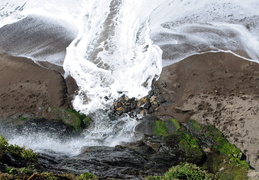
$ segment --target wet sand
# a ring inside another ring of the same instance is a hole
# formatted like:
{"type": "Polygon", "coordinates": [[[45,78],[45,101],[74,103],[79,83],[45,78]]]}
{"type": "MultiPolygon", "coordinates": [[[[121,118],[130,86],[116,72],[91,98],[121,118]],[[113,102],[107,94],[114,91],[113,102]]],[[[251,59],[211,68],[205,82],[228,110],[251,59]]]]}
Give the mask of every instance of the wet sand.
{"type": "Polygon", "coordinates": [[[4,54],[0,54],[0,117],[5,117],[13,115],[19,113],[37,113],[38,109],[43,106],[59,106],[68,107],[69,103],[67,100],[67,89],[66,84],[62,76],[56,71],[40,67],[32,61],[28,59],[20,57],[15,57],[8,55],[4,54]]]}
{"type": "Polygon", "coordinates": [[[160,78],[155,85],[167,100],[154,115],[158,116],[162,119],[175,118],[183,122],[189,119],[194,119],[205,124],[212,124],[219,128],[230,142],[233,143],[245,153],[249,161],[254,168],[259,169],[259,130],[259,121],[258,117],[259,113],[259,64],[241,59],[229,53],[209,53],[201,55],[194,55],[184,60],[164,68],[160,78]]]}

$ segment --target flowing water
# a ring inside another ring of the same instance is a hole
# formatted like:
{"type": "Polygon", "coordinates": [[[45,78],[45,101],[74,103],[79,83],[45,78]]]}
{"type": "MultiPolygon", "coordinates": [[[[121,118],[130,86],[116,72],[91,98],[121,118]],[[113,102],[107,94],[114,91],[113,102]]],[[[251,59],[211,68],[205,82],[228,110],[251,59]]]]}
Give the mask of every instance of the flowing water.
{"type": "MultiPolygon", "coordinates": [[[[245,52],[248,56],[243,58],[255,61],[259,60],[259,0],[244,1],[240,0],[159,0],[77,0],[47,0],[43,1],[35,0],[0,0],[0,52],[9,53],[13,55],[29,57],[35,61],[46,61],[63,67],[65,71],[65,76],[70,75],[75,79],[79,87],[79,92],[73,101],[73,105],[76,110],[86,114],[100,112],[100,109],[108,109],[113,101],[123,93],[130,97],[141,97],[146,95],[151,87],[152,80],[159,77],[163,66],[169,65],[192,55],[207,52],[216,52],[221,51],[234,53],[245,52]]],[[[122,141],[130,141],[137,121],[126,116],[116,121],[110,121],[104,113],[99,113],[95,117],[95,123],[91,129],[83,135],[82,139],[74,139],[64,142],[44,134],[37,135],[33,134],[12,138],[11,142],[27,146],[34,149],[43,149],[50,146],[52,151],[61,151],[65,149],[69,152],[73,152],[83,146],[88,145],[108,145],[112,146],[122,141]],[[45,141],[40,140],[43,136],[45,141]]]]}

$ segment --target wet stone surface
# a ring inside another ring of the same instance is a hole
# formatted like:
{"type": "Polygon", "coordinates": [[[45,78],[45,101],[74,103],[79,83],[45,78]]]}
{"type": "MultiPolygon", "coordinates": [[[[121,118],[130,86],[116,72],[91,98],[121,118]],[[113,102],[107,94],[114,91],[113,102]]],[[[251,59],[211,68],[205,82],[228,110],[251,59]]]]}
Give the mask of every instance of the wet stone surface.
{"type": "Polygon", "coordinates": [[[126,113],[131,117],[135,118],[139,120],[145,118],[143,117],[151,115],[155,112],[156,112],[161,105],[167,102],[163,96],[156,90],[151,90],[148,95],[140,99],[134,98],[129,98],[124,95],[120,97],[117,101],[115,101],[113,105],[113,109],[112,114],[114,114],[114,116],[120,116],[125,113],[126,113]]]}

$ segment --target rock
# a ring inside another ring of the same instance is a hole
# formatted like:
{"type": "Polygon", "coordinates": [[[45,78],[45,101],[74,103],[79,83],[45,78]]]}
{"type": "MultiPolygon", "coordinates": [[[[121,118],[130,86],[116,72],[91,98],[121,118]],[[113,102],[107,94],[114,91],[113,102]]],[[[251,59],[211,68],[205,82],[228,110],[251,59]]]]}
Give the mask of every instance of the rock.
{"type": "Polygon", "coordinates": [[[161,95],[159,95],[158,97],[157,95],[156,102],[157,102],[161,104],[166,102],[165,98],[161,95]]]}
{"type": "Polygon", "coordinates": [[[135,129],[136,133],[143,134],[151,135],[166,136],[170,134],[175,133],[180,127],[180,126],[177,120],[172,119],[167,121],[161,121],[156,118],[157,117],[152,116],[148,116],[143,118],[148,120],[143,120],[137,125],[135,129]]]}
{"type": "Polygon", "coordinates": [[[31,119],[27,120],[24,124],[12,128],[14,133],[20,134],[24,134],[43,133],[47,133],[56,137],[63,139],[72,135],[73,133],[73,129],[72,127],[65,124],[60,121],[54,120],[49,120],[42,118],[40,119],[31,119]]]}
{"type": "Polygon", "coordinates": [[[151,114],[156,110],[152,107],[150,107],[148,110],[148,114],[151,114]]]}
{"type": "Polygon", "coordinates": [[[83,128],[88,127],[91,122],[91,118],[88,117],[83,114],[81,114],[78,112],[72,109],[67,109],[56,107],[44,107],[46,108],[42,108],[41,111],[38,112],[37,117],[42,118],[53,120],[58,120],[69,126],[73,127],[73,129],[77,132],[81,131],[82,129],[83,128]]]}
{"type": "Polygon", "coordinates": [[[149,101],[145,103],[143,107],[146,109],[149,109],[151,107],[151,103],[149,101]]]}
{"type": "Polygon", "coordinates": [[[140,107],[146,103],[148,102],[148,98],[146,97],[141,98],[138,102],[137,105],[139,107],[140,107]]]}

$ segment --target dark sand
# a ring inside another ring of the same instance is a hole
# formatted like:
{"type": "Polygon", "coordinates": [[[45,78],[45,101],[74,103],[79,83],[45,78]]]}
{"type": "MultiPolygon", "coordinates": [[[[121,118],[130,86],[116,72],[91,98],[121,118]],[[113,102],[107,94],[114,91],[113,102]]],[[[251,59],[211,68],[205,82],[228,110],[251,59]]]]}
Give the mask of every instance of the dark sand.
{"type": "Polygon", "coordinates": [[[68,107],[69,103],[67,100],[67,89],[66,84],[62,76],[58,72],[51,70],[43,68],[39,66],[30,60],[25,58],[19,57],[15,57],[4,54],[0,54],[0,117],[5,117],[13,115],[19,113],[37,113],[38,109],[43,106],[59,106],[68,107]]]}
{"type": "Polygon", "coordinates": [[[244,60],[228,53],[209,53],[201,55],[194,55],[184,60],[164,68],[160,78],[155,85],[164,96],[167,102],[154,114],[162,119],[175,118],[181,121],[185,121],[189,119],[194,119],[206,124],[212,124],[219,128],[230,142],[233,143],[245,153],[252,166],[258,170],[259,166],[259,99],[259,64],[244,60]]]}

